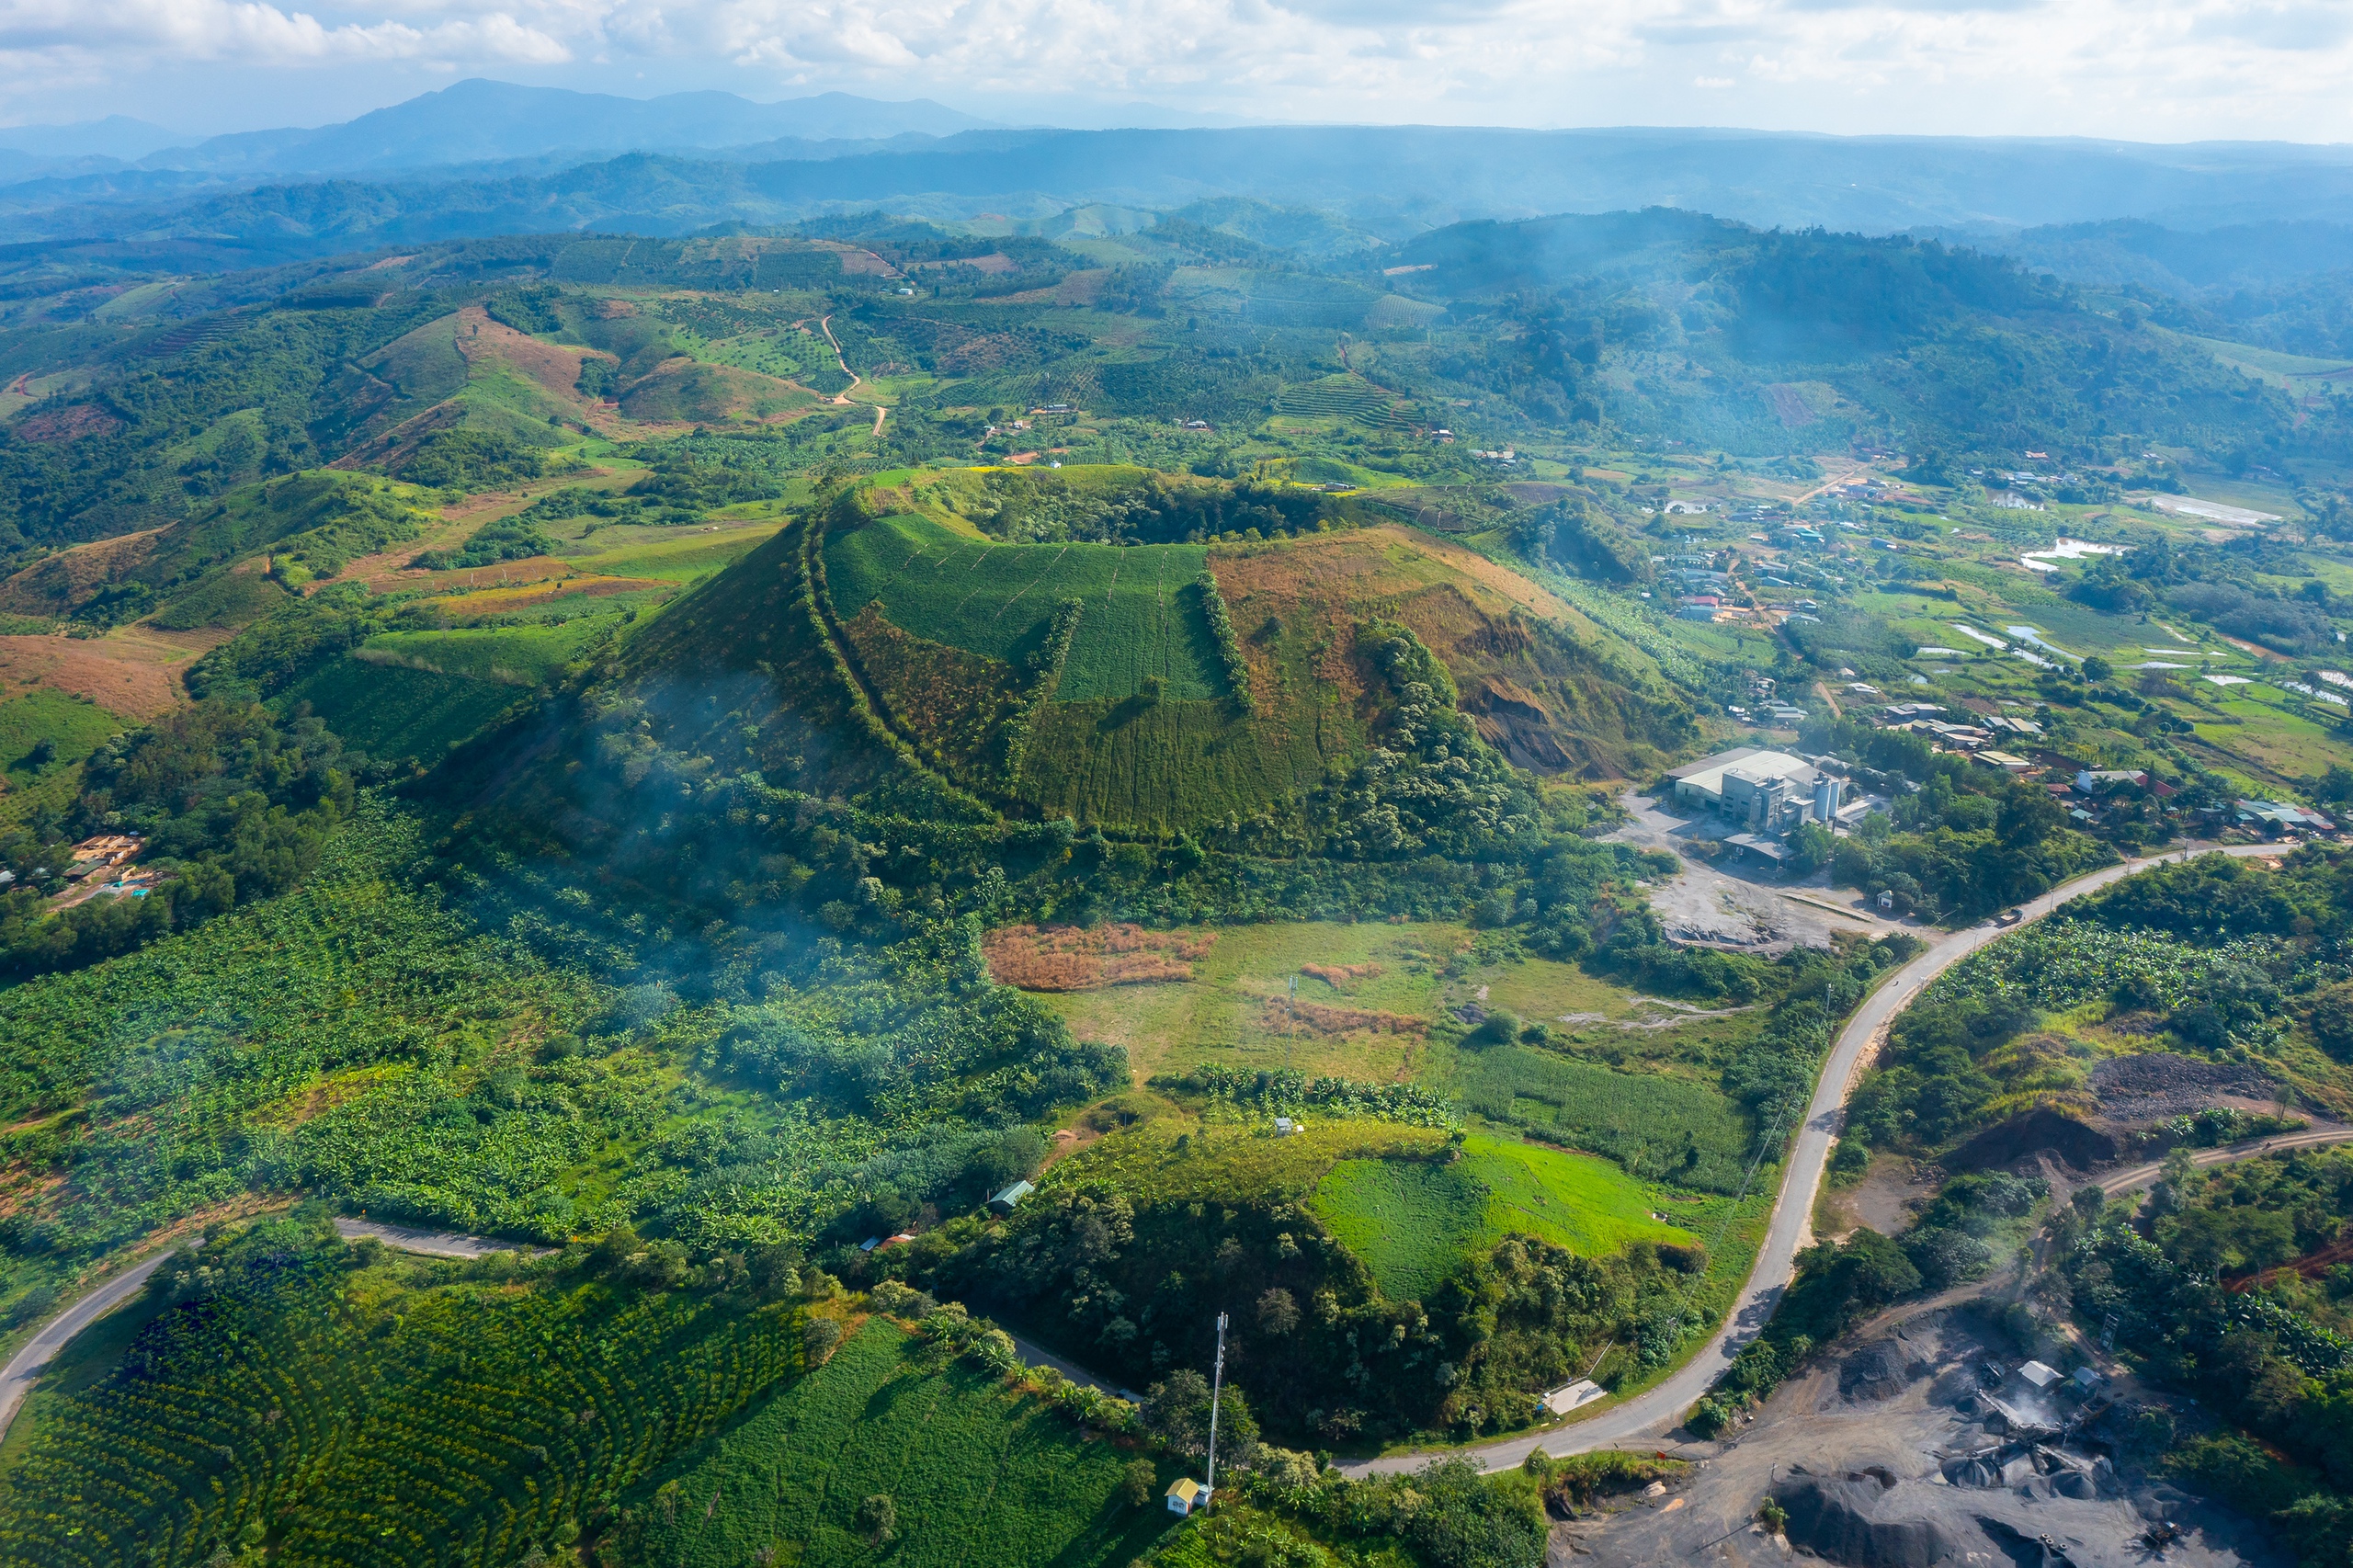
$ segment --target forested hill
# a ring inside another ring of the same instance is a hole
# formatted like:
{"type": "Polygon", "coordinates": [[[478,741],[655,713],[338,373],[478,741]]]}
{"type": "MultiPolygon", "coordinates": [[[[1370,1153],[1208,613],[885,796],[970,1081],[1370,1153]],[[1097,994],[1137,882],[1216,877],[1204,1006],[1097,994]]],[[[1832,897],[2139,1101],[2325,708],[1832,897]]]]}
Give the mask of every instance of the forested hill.
{"type": "Polygon", "coordinates": [[[2325,149],[1787,136],[1745,131],[1568,131],[1429,127],[1264,127],[1233,130],[971,132],[952,141],[843,157],[850,143],[744,148],[653,161],[643,151],[696,146],[692,140],[653,133],[621,157],[511,178],[426,165],[449,157],[453,141],[444,130],[420,139],[406,169],[384,164],[375,139],[305,132],[252,160],[256,173],[293,166],[381,183],[326,187],[321,199],[265,192],[188,199],[165,189],[142,199],[139,181],[192,178],[171,172],[97,174],[0,188],[0,233],[10,238],[206,236],[275,249],[281,256],[325,254],[369,234],[406,243],[512,231],[611,227],[664,234],[725,222],[779,222],[872,204],[910,206],[952,219],[1091,202],[1166,208],[1206,196],[1317,203],[1400,240],[1446,221],[1534,210],[1597,212],[1660,204],[1708,210],[1762,226],[1892,230],[1949,224],[2040,225],[2136,217],[2192,230],[2223,222],[2353,215],[2353,167],[2325,149]]]}

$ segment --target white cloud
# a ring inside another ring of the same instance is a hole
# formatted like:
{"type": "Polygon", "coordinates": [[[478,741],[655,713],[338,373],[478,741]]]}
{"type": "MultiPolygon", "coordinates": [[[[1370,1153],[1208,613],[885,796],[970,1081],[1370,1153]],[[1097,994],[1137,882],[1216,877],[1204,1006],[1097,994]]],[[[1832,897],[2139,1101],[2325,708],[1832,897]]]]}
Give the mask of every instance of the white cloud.
{"type": "Polygon", "coordinates": [[[383,60],[550,65],[571,59],[571,51],[559,39],[503,11],[449,5],[451,15],[421,27],[394,17],[323,22],[315,16],[253,0],[0,0],[0,60],[52,59],[89,61],[97,57],[142,64],[163,59],[294,66],[383,60]]]}
{"type": "Polygon", "coordinates": [[[504,67],[559,67],[533,78],[631,90],[595,63],[768,98],[824,88],[972,104],[1017,100],[1047,108],[1059,93],[1112,101],[1123,96],[1270,119],[1570,124],[1670,123],[1698,88],[1719,121],[1774,128],[1960,133],[2064,133],[2171,140],[2204,135],[2353,140],[2353,113],[2340,89],[2353,65],[2353,5],[2342,0],[341,0],[309,12],[254,0],[0,0],[0,85],[32,85],[44,71],[97,84],[199,62],[292,69],[395,61],[499,74],[504,67]]]}

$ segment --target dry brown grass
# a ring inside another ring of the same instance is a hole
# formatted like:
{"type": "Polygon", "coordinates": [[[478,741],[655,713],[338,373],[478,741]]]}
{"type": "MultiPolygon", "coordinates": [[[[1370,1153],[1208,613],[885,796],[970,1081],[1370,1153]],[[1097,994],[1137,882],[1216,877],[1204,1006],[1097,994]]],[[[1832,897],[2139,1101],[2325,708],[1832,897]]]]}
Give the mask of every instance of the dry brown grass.
{"type": "Polygon", "coordinates": [[[994,980],[1027,991],[1066,992],[1095,990],[1115,985],[1191,981],[1193,962],[1206,956],[1216,938],[1213,932],[1148,931],[1132,924],[1119,923],[1089,928],[1018,926],[992,931],[983,940],[983,951],[994,980]]]}
{"type": "Polygon", "coordinates": [[[1307,963],[1301,966],[1300,972],[1323,980],[1336,988],[1344,983],[1374,977],[1382,972],[1382,967],[1375,961],[1355,964],[1335,964],[1307,963]]]}
{"type": "Polygon", "coordinates": [[[207,647],[225,639],[226,631],[209,637],[161,633],[135,627],[98,639],[76,639],[61,636],[0,636],[0,684],[40,685],[86,699],[109,711],[138,719],[152,719],[185,699],[179,676],[207,647]]]}
{"type": "Polygon", "coordinates": [[[1428,1020],[1387,1012],[1331,1006],[1277,996],[1267,998],[1262,1005],[1261,1027],[1271,1033],[1299,1028],[1313,1035],[1327,1037],[1364,1032],[1426,1036],[1430,1027],[1428,1020]]]}

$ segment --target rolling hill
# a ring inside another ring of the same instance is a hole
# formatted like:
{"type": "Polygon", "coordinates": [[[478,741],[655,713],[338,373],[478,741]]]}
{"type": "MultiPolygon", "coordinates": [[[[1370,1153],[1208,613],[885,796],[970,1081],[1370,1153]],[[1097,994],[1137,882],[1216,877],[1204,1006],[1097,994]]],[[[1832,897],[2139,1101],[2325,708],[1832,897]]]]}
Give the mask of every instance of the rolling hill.
{"type": "Polygon", "coordinates": [[[771,747],[767,719],[756,752],[770,767],[822,732],[835,767],[855,754],[880,767],[888,756],[1016,817],[1048,815],[1145,834],[1191,832],[1267,813],[1296,819],[1305,800],[1343,781],[1394,726],[1400,694],[1381,670],[1382,646],[1402,633],[1433,653],[1484,742],[1539,773],[1620,778],[1679,745],[1691,722],[1682,704],[1569,625],[1574,614],[1533,584],[1461,548],[1384,523],[1212,544],[1007,543],[902,489],[851,489],[669,607],[620,654],[617,689],[637,694],[722,681],[722,673],[764,676],[763,704],[793,717],[771,747]]]}

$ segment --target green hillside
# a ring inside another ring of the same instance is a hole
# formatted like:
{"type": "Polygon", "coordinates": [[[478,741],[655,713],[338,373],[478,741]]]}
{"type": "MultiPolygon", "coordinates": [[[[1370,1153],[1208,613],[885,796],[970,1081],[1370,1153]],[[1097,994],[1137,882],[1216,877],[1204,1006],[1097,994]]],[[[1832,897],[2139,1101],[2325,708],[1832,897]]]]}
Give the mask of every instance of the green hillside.
{"type": "Polygon", "coordinates": [[[858,1515],[869,1497],[890,1497],[899,1540],[888,1546],[892,1561],[949,1568],[982,1563],[1016,1568],[1125,1568],[1172,1524],[1158,1493],[1176,1467],[1159,1462],[1147,1502],[1140,1507],[1123,1495],[1133,1450],[1080,1433],[1073,1418],[964,1360],[949,1360],[880,1316],[846,1340],[824,1365],[779,1392],[727,1432],[644,1479],[621,1503],[631,1520],[619,1560],[648,1568],[736,1568],[771,1551],[771,1560],[824,1568],[874,1562],[878,1547],[858,1515]]]}
{"type": "Polygon", "coordinates": [[[85,757],[108,738],[132,727],[131,722],[90,702],[78,700],[46,687],[37,687],[0,703],[0,767],[9,790],[22,790],[85,757]]]}
{"type": "Polygon", "coordinates": [[[1055,699],[1065,701],[1132,697],[1148,676],[1158,677],[1171,699],[1201,699],[1227,694],[1196,584],[1208,557],[1200,546],[1018,545],[957,531],[920,516],[893,515],[858,528],[830,533],[825,549],[827,581],[835,612],[847,621],[871,601],[896,625],[916,636],[1007,663],[1035,653],[1057,608],[1067,598],[1080,601],[1082,611],[1055,699]]]}
{"type": "Polygon", "coordinates": [[[480,677],[345,655],[321,665],[281,692],[276,701],[287,710],[307,703],[353,748],[383,762],[431,764],[452,746],[474,735],[526,694],[516,687],[485,675],[480,677]]]}

